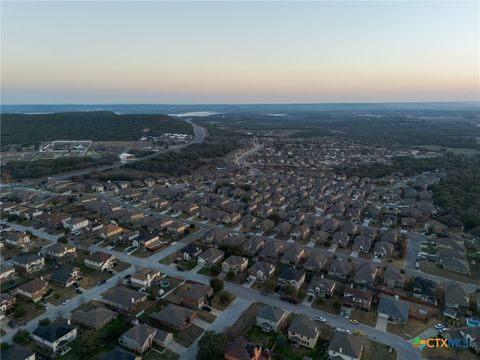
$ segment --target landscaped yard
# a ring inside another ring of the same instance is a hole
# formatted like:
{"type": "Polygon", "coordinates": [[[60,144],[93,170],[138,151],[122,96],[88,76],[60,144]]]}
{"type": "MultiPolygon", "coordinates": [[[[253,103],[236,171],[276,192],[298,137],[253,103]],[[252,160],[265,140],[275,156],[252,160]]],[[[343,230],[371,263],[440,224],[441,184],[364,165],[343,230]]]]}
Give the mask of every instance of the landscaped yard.
{"type": "Polygon", "coordinates": [[[199,327],[194,324],[193,323],[190,327],[180,332],[175,333],[174,336],[174,340],[180,344],[186,347],[188,347],[196,341],[203,333],[204,329],[203,329],[199,327]]]}
{"type": "Polygon", "coordinates": [[[189,271],[193,269],[196,265],[197,264],[196,260],[192,260],[188,261],[179,261],[177,267],[180,268],[185,271],[189,271]]]}
{"type": "Polygon", "coordinates": [[[361,360],[366,360],[389,359],[397,359],[397,354],[396,350],[392,349],[388,346],[378,342],[373,341],[365,340],[363,354],[362,352],[361,360]]]}
{"type": "Polygon", "coordinates": [[[416,336],[423,332],[434,325],[434,324],[438,323],[439,320],[435,318],[431,318],[428,322],[421,321],[410,317],[406,325],[387,323],[387,331],[408,339],[416,336]]]}
{"type": "Polygon", "coordinates": [[[65,288],[58,286],[54,284],[50,284],[50,286],[53,290],[53,291],[52,295],[48,298],[48,301],[52,304],[56,306],[61,305],[64,300],[71,299],[77,295],[71,288],[65,288]]]}
{"type": "Polygon", "coordinates": [[[332,298],[328,299],[317,299],[319,300],[313,302],[312,305],[313,308],[321,309],[321,310],[337,315],[340,313],[341,305],[341,300],[337,295],[333,295],[332,298]],[[340,304],[340,306],[335,307],[334,303],[335,304],[340,304]]]}
{"type": "Polygon", "coordinates": [[[265,304],[259,303],[254,303],[248,307],[242,314],[234,324],[227,330],[227,334],[230,338],[234,338],[249,330],[256,322],[256,316],[258,312],[263,306],[265,304]]]}
{"type": "Polygon", "coordinates": [[[124,262],[122,262],[117,260],[117,265],[113,267],[113,271],[114,270],[117,272],[121,272],[127,269],[131,266],[131,264],[124,262]]]}
{"type": "Polygon", "coordinates": [[[211,306],[219,310],[225,310],[235,299],[236,298],[234,294],[230,293],[230,300],[226,302],[222,302],[221,299],[221,294],[222,292],[226,292],[224,289],[223,291],[213,296],[213,297],[211,300],[211,306]]]}
{"type": "Polygon", "coordinates": [[[103,280],[105,280],[111,277],[112,275],[106,272],[98,270],[94,270],[94,271],[89,273],[88,275],[84,274],[84,277],[78,281],[80,286],[83,288],[88,289],[92,288],[92,287],[96,286],[97,282],[103,280]]]}
{"type": "Polygon", "coordinates": [[[145,360],[175,360],[179,359],[179,356],[173,352],[168,349],[164,349],[161,353],[157,350],[151,349],[147,354],[142,357],[145,360]]]}
{"type": "Polygon", "coordinates": [[[449,279],[469,283],[478,283],[480,280],[480,275],[478,272],[472,271],[471,277],[469,276],[449,271],[445,270],[435,263],[430,261],[420,261],[420,270],[424,272],[428,273],[449,279]]]}
{"type": "Polygon", "coordinates": [[[133,256],[141,258],[146,258],[154,254],[150,251],[149,250],[139,249],[132,253],[133,256]]]}
{"type": "Polygon", "coordinates": [[[19,297],[18,296],[16,305],[16,309],[20,308],[24,310],[25,314],[22,316],[17,318],[15,315],[15,312],[12,313],[11,318],[15,317],[18,324],[23,324],[31,320],[45,312],[43,306],[39,303],[34,303],[30,301],[27,301],[19,297]]]}
{"type": "Polygon", "coordinates": [[[168,265],[172,263],[176,258],[176,253],[174,253],[160,260],[159,262],[162,264],[168,265]]]}
{"type": "Polygon", "coordinates": [[[350,319],[356,320],[362,323],[372,327],[375,327],[377,320],[376,309],[372,308],[370,311],[354,310],[351,311],[350,315],[350,319]]]}

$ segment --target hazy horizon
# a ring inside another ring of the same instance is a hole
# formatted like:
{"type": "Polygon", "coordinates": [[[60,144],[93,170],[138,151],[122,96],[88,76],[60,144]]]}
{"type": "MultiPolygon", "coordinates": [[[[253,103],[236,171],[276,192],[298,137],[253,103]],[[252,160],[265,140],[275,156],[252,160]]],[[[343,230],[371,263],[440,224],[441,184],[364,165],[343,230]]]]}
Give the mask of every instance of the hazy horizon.
{"type": "Polygon", "coordinates": [[[263,104],[472,102],[480,100],[480,19],[480,2],[176,2],[42,2],[2,2],[2,66],[2,104],[20,105],[31,104],[263,104]]]}

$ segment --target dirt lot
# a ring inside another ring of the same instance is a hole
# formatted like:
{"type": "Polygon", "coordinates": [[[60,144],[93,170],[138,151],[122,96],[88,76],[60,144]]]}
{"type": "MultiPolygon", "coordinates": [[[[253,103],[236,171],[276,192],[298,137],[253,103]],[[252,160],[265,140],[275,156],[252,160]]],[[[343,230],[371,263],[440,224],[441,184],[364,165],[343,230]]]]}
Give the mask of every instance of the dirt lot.
{"type": "Polygon", "coordinates": [[[82,288],[89,289],[95,286],[96,286],[97,282],[103,280],[105,280],[111,277],[112,275],[106,272],[98,270],[95,271],[85,276],[80,280],[79,279],[79,283],[82,288]]]}

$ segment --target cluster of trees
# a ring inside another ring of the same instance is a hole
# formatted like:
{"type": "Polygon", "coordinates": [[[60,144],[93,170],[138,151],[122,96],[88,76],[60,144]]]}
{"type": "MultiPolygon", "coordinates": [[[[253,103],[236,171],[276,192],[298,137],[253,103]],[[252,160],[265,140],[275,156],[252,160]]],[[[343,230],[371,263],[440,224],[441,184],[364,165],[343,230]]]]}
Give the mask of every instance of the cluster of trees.
{"type": "Polygon", "coordinates": [[[222,141],[218,142],[207,142],[200,144],[193,144],[188,146],[179,152],[168,152],[160,155],[153,158],[140,161],[128,165],[125,167],[137,170],[156,173],[161,173],[175,176],[179,176],[191,173],[194,170],[204,165],[208,164],[211,160],[222,157],[238,147],[238,143],[234,141],[222,141]]]}
{"type": "Polygon", "coordinates": [[[447,172],[447,177],[439,183],[430,187],[433,192],[433,199],[434,203],[442,208],[443,212],[438,219],[446,223],[448,219],[459,220],[464,226],[466,231],[470,232],[476,235],[480,235],[480,155],[472,157],[462,157],[456,166],[452,165],[447,172]]]}
{"type": "Polygon", "coordinates": [[[77,170],[94,166],[97,166],[114,163],[116,157],[110,156],[106,156],[99,159],[95,159],[90,157],[69,157],[53,159],[45,159],[33,161],[10,161],[3,166],[2,167],[2,180],[6,182],[14,180],[43,177],[66,172],[77,170]]]}
{"type": "Polygon", "coordinates": [[[151,114],[124,114],[120,115],[107,111],[98,111],[94,112],[77,112],[46,114],[1,114],[0,123],[2,129],[1,138],[1,144],[22,144],[27,143],[32,144],[60,139],[65,140],[72,140],[85,139],[98,141],[103,140],[115,141],[136,140],[148,129],[148,135],[157,136],[167,132],[181,133],[193,135],[193,129],[191,125],[183,121],[165,115],[151,114]]]}

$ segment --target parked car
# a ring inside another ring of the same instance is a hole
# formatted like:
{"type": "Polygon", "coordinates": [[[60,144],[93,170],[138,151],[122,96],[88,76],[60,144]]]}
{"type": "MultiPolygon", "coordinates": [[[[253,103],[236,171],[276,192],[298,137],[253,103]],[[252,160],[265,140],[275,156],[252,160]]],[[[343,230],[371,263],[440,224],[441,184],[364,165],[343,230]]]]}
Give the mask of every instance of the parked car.
{"type": "Polygon", "coordinates": [[[327,321],[326,320],[324,317],[316,317],[316,319],[315,320],[323,323],[327,321]]]}
{"type": "Polygon", "coordinates": [[[209,306],[205,305],[204,305],[200,308],[202,308],[202,310],[209,312],[213,311],[212,310],[209,306]]]}
{"type": "Polygon", "coordinates": [[[80,294],[84,293],[83,292],[81,289],[77,288],[75,290],[76,293],[80,294]]]}
{"type": "Polygon", "coordinates": [[[63,301],[62,304],[64,305],[68,304],[71,300],[72,299],[67,299],[63,301]]]}
{"type": "Polygon", "coordinates": [[[357,320],[353,319],[352,319],[349,321],[353,324],[359,324],[359,322],[357,320]]]}
{"type": "Polygon", "coordinates": [[[101,280],[97,282],[97,286],[98,286],[102,285],[106,283],[106,280],[101,280]]]}
{"type": "Polygon", "coordinates": [[[17,323],[13,320],[12,320],[8,322],[8,325],[12,328],[17,328],[17,323]]]}
{"type": "Polygon", "coordinates": [[[442,331],[447,327],[443,324],[438,324],[434,325],[434,328],[439,331],[442,330],[442,331]]]}

